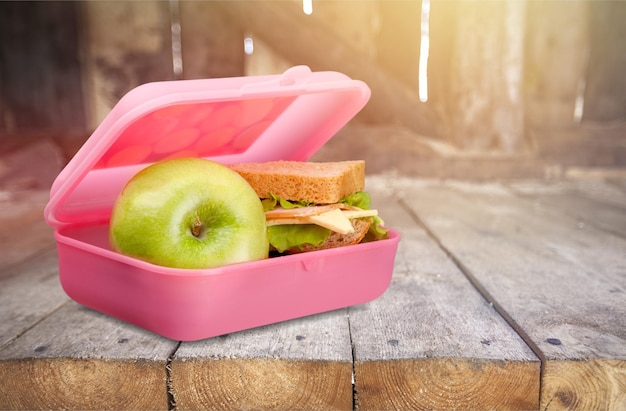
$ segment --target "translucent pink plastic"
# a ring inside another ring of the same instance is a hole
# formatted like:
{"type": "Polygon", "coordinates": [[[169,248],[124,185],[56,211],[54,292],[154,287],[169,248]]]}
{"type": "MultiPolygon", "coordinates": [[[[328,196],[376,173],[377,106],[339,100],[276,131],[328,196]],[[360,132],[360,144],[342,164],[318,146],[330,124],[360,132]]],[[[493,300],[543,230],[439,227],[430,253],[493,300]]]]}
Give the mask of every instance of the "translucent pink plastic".
{"type": "Polygon", "coordinates": [[[391,279],[399,235],[392,229],[388,240],[202,270],[184,270],[157,266],[111,251],[108,239],[108,223],[114,202],[126,182],[141,169],[162,159],[191,156],[211,159],[226,164],[238,162],[258,162],[282,159],[306,161],[365,105],[370,95],[370,89],[363,83],[336,72],[311,72],[306,66],[296,66],[281,75],[146,83],[124,96],[55,180],[45,212],[46,221],[55,228],[61,284],[68,295],[79,303],[175,340],[197,340],[362,303],[375,299],[386,290],[391,279]]]}

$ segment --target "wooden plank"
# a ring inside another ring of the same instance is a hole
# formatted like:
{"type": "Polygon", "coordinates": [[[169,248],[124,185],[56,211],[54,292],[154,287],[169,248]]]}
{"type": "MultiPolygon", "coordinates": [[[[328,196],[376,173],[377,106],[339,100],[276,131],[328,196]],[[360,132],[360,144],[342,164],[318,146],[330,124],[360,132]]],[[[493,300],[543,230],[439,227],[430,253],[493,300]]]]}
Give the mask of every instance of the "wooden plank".
{"type": "Polygon", "coordinates": [[[30,257],[37,255],[44,250],[54,247],[53,231],[46,223],[43,218],[43,204],[47,203],[48,191],[25,191],[23,192],[11,192],[6,195],[11,197],[5,201],[0,201],[0,242],[2,250],[0,254],[0,277],[3,269],[18,263],[30,257]]]}
{"type": "MultiPolygon", "coordinates": [[[[589,39],[589,6],[591,2],[580,2],[570,3],[547,1],[549,2],[528,2],[525,43],[526,51],[524,65],[525,75],[525,115],[530,127],[553,126],[569,126],[575,122],[576,108],[577,100],[584,84],[590,48],[589,39]]],[[[550,134],[546,133],[534,138],[539,139],[550,139],[550,134]]]]}
{"type": "MultiPolygon", "coordinates": [[[[372,26],[368,28],[372,34],[371,42],[375,45],[374,55],[377,62],[383,69],[402,81],[409,89],[418,90],[419,64],[421,51],[422,13],[422,1],[385,1],[374,3],[376,7],[376,13],[369,18],[372,26]]],[[[348,3],[347,7],[355,8],[348,3]]],[[[369,2],[359,2],[368,4],[369,2]]],[[[363,7],[359,3],[359,8],[363,7]]]]}
{"type": "Polygon", "coordinates": [[[24,263],[0,272],[0,300],[2,304],[0,311],[0,348],[34,326],[49,314],[57,309],[69,300],[59,284],[57,264],[58,260],[55,248],[51,248],[24,263]]]}
{"type": "MultiPolygon", "coordinates": [[[[401,206],[390,201],[388,194],[394,180],[369,178],[366,189],[373,195],[373,202],[388,225],[399,229],[402,235],[393,279],[390,287],[382,297],[370,303],[349,309],[351,333],[353,340],[355,363],[355,389],[358,409],[513,409],[525,410],[537,408],[539,401],[539,384],[540,364],[538,359],[523,341],[472,286],[463,274],[437,245],[401,206]]],[[[419,192],[412,186],[407,186],[406,191],[419,192]]]]}
{"type": "MultiPolygon", "coordinates": [[[[430,2],[430,59],[428,68],[429,96],[428,105],[442,113],[440,138],[468,152],[484,151],[521,152],[527,148],[525,139],[523,93],[524,32],[526,3],[514,0],[502,1],[475,1],[452,0],[430,2]]],[[[411,110],[418,111],[422,108],[413,105],[411,110]]]]}
{"type": "Polygon", "coordinates": [[[372,98],[359,116],[371,122],[389,122],[402,124],[406,127],[431,136],[438,136],[436,131],[438,114],[431,107],[420,104],[416,91],[408,88],[401,82],[380,68],[371,58],[356,50],[334,33],[333,27],[321,21],[315,13],[307,17],[302,11],[301,4],[296,2],[236,1],[234,2],[215,2],[215,6],[230,23],[249,31],[260,38],[282,56],[295,64],[307,64],[314,70],[332,70],[344,72],[351,77],[366,82],[372,91],[372,98]]]}
{"type": "Polygon", "coordinates": [[[603,231],[608,232],[626,239],[626,194],[613,188],[602,181],[593,180],[584,185],[579,182],[562,182],[551,184],[532,182],[515,182],[508,185],[515,193],[527,197],[533,201],[533,206],[537,209],[554,209],[559,210],[577,221],[577,225],[580,230],[584,230],[585,226],[591,225],[603,231]]]}
{"type": "Polygon", "coordinates": [[[626,18],[626,3],[621,1],[598,1],[589,3],[590,15],[590,40],[591,46],[584,98],[584,106],[583,121],[623,122],[626,117],[626,79],[624,75],[626,68],[626,51],[622,44],[626,38],[626,27],[623,23],[626,18]]]}
{"type": "MultiPolygon", "coordinates": [[[[376,41],[380,34],[380,16],[379,12],[380,6],[377,2],[359,2],[358,7],[354,7],[354,2],[332,1],[314,2],[312,9],[312,13],[318,21],[322,21],[337,37],[338,42],[345,42],[353,49],[377,62],[382,68],[381,59],[376,59],[379,54],[379,50],[376,46],[376,41]]],[[[247,31],[246,35],[254,41],[254,52],[245,56],[246,75],[263,75],[283,72],[290,67],[299,62],[288,59],[291,57],[277,53],[272,45],[265,42],[253,33],[247,31]]]]}
{"type": "Polygon", "coordinates": [[[579,126],[554,129],[534,130],[533,135],[535,140],[537,159],[549,164],[567,178],[573,168],[595,168],[602,173],[612,169],[617,173],[626,163],[626,146],[623,142],[626,131],[626,124],[594,124],[585,123],[579,126]]]}
{"type": "MultiPolygon", "coordinates": [[[[166,363],[178,343],[163,338],[86,308],[70,301],[32,328],[0,350],[0,404],[11,409],[168,409],[166,363]]],[[[30,295],[31,301],[41,296],[30,295]]]]}
{"type": "Polygon", "coordinates": [[[178,2],[181,31],[183,74],[184,79],[205,78],[216,78],[242,76],[244,72],[243,33],[241,29],[231,25],[221,17],[213,2],[182,1],[178,2]]]}
{"type": "Polygon", "coordinates": [[[366,185],[385,221],[403,234],[391,287],[383,296],[371,303],[193,343],[178,344],[68,301],[59,288],[54,250],[0,272],[0,336],[0,366],[0,403],[8,408],[123,409],[148,409],[185,408],[243,409],[247,408],[358,409],[535,409],[621,409],[626,396],[625,309],[624,259],[626,240],[603,229],[624,209],[622,186],[581,181],[547,185],[538,183],[478,184],[386,177],[368,177],[366,185]],[[539,363],[527,343],[542,357],[541,400],[539,396],[539,363]],[[594,210],[584,214],[590,223],[581,228],[576,211],[594,210]],[[392,191],[402,198],[403,206],[389,200],[392,191]],[[545,199],[563,197],[562,202],[546,206],[545,199]],[[601,210],[609,207],[615,214],[609,219],[601,210]],[[486,298],[481,297],[464,273],[486,298]]]}
{"type": "Polygon", "coordinates": [[[63,165],[63,159],[58,147],[48,140],[43,140],[0,156],[0,277],[3,269],[18,263],[47,249],[54,246],[53,231],[44,220],[43,210],[49,199],[49,189],[63,165]]]}
{"type": "Polygon", "coordinates": [[[84,106],[80,73],[78,34],[78,2],[50,1],[52,2],[0,2],[0,56],[2,56],[2,74],[0,78],[0,136],[21,139],[26,135],[39,136],[63,135],[67,137],[82,137],[85,132],[84,106]]]}
{"type": "Polygon", "coordinates": [[[626,240],[589,225],[581,229],[576,220],[557,208],[535,208],[532,199],[515,196],[498,184],[447,183],[424,187],[406,192],[406,202],[452,255],[458,260],[480,288],[521,331],[543,359],[541,409],[623,409],[626,401],[626,314],[624,258],[626,254],[626,240]]]}
{"type": "Polygon", "coordinates": [[[0,355],[0,403],[3,407],[19,409],[133,409],[137,408],[167,409],[166,361],[178,343],[165,340],[79,306],[70,301],[61,288],[58,277],[58,260],[51,228],[44,222],[43,209],[49,197],[48,188],[59,169],[58,158],[48,144],[42,143],[2,158],[0,180],[3,198],[0,202],[0,239],[3,243],[0,259],[0,355]],[[137,392],[143,392],[148,395],[137,397],[137,392]],[[30,167],[34,161],[39,167],[30,167]]]}
{"type": "Polygon", "coordinates": [[[153,0],[137,2],[125,0],[112,2],[108,1],[92,1],[82,2],[84,50],[83,63],[83,74],[87,107],[88,126],[92,130],[99,124],[124,94],[134,87],[147,82],[174,79],[173,68],[170,13],[169,2],[153,0]]]}
{"type": "Polygon", "coordinates": [[[346,309],[334,311],[201,341],[182,343],[171,362],[171,392],[178,409],[215,409],[224,410],[247,409],[352,409],[352,358],[346,309]]]}
{"type": "MultiPolygon", "coordinates": [[[[333,32],[343,42],[361,53],[362,55],[376,60],[379,55],[379,48],[375,43],[386,28],[385,23],[376,19],[382,18],[381,11],[382,5],[376,2],[359,1],[357,8],[354,3],[349,3],[339,0],[330,0],[332,1],[314,2],[311,16],[305,16],[305,20],[313,15],[320,21],[323,21],[327,28],[333,32]]],[[[392,75],[396,75],[391,71],[387,70],[392,75]]]]}

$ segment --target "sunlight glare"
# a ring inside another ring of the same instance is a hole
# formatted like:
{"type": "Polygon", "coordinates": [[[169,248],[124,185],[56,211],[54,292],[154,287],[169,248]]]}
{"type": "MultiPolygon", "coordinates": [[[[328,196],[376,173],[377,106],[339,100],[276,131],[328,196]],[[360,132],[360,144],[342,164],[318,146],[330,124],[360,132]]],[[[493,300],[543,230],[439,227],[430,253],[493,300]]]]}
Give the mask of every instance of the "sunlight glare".
{"type": "Polygon", "coordinates": [[[429,24],[430,4],[430,0],[422,0],[421,27],[421,33],[420,50],[418,74],[418,88],[420,101],[425,102],[428,100],[428,87],[427,74],[429,50],[429,24]]]}
{"type": "Polygon", "coordinates": [[[250,37],[246,37],[244,40],[244,51],[246,55],[252,55],[254,50],[254,43],[252,38],[250,37]]]}
{"type": "Polygon", "coordinates": [[[313,11],[313,9],[312,0],[304,0],[302,1],[303,5],[303,10],[306,15],[311,15],[313,11]]]}

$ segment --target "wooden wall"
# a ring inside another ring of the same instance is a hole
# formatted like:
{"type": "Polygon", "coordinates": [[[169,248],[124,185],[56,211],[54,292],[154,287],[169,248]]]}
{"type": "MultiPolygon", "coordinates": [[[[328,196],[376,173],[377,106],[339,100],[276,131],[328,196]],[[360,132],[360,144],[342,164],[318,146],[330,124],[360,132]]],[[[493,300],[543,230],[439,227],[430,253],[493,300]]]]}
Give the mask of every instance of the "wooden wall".
{"type": "Polygon", "coordinates": [[[75,11],[77,5],[69,2],[52,2],[45,4],[34,2],[0,2],[0,135],[4,140],[9,135],[19,135],[25,131],[32,133],[47,133],[51,132],[84,133],[86,123],[82,93],[80,56],[78,24],[78,17],[75,11]]]}
{"type": "Polygon", "coordinates": [[[570,127],[582,122],[617,122],[626,120],[626,24],[626,2],[604,1],[548,2],[508,0],[430,0],[429,101],[419,101],[417,75],[420,46],[420,0],[338,1],[314,1],[312,15],[304,15],[300,1],[148,1],[0,2],[0,138],[19,139],[26,135],[62,135],[84,140],[126,91],[147,81],[276,73],[291,65],[307,64],[314,70],[337,70],[367,82],[373,92],[371,101],[354,121],[399,125],[427,137],[436,139],[468,152],[480,151],[521,152],[529,148],[528,131],[538,127],[570,127]],[[243,37],[253,37],[256,51],[250,56],[243,54],[243,37]],[[174,61],[180,55],[179,67],[174,61]]]}

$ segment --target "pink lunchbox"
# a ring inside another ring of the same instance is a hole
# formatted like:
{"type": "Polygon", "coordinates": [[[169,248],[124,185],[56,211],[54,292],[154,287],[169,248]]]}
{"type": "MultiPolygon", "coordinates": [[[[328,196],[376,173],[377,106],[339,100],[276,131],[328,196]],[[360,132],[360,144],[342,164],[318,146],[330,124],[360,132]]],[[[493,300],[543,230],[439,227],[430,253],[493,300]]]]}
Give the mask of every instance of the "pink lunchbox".
{"type": "Polygon", "coordinates": [[[157,82],[138,86],[122,98],[55,180],[45,212],[46,221],[54,228],[58,251],[60,281],[66,293],[78,303],[175,340],[192,341],[367,302],[381,295],[390,283],[399,237],[396,231],[389,229],[389,239],[357,245],[201,270],[174,269],[151,264],[111,251],[108,239],[108,225],[113,204],[124,185],[139,170],[157,161],[176,157],[195,156],[230,164],[237,162],[261,162],[281,159],[306,161],[366,104],[371,92],[366,84],[336,72],[311,72],[307,66],[296,66],[279,75],[157,82]]]}

